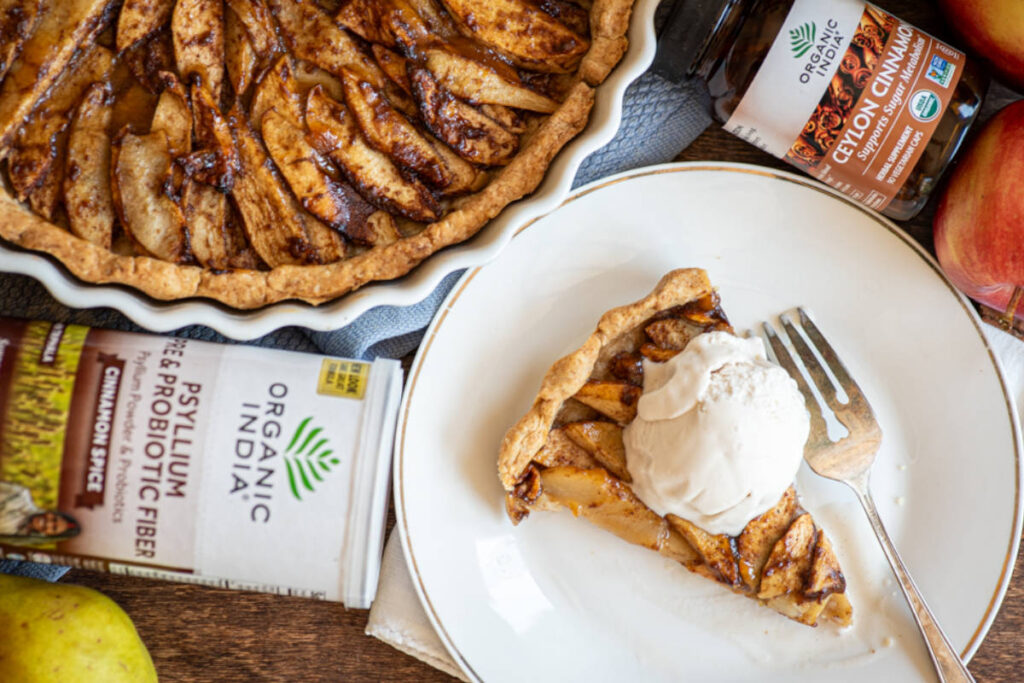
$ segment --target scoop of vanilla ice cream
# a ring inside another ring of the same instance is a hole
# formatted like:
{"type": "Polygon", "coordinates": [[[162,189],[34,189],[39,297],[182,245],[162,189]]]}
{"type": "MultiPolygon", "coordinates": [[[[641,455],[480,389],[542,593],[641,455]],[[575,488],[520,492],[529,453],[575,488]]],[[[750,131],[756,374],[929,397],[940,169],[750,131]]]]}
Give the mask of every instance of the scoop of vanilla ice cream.
{"type": "Polygon", "coordinates": [[[693,338],[683,351],[665,363],[644,362],[644,392],[639,402],[637,418],[624,430],[627,464],[636,494],[658,514],[675,513],[714,534],[738,535],[750,520],[774,506],[793,480],[801,462],[810,424],[803,398],[794,380],[780,367],[768,361],[760,338],[745,339],[726,332],[709,332],[693,338]]]}

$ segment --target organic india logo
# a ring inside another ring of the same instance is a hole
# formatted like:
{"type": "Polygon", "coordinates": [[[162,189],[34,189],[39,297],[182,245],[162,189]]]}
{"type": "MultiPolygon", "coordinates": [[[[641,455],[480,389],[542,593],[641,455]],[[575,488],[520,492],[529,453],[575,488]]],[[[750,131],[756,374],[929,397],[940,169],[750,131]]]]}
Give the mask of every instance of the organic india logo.
{"type": "Polygon", "coordinates": [[[813,47],[817,34],[816,24],[812,22],[807,22],[801,26],[790,31],[791,45],[791,49],[795,58],[801,58],[813,47]]]}
{"type": "Polygon", "coordinates": [[[337,457],[331,457],[334,451],[329,448],[328,438],[320,436],[323,430],[319,427],[308,429],[313,417],[307,417],[298,426],[285,452],[284,459],[292,494],[297,500],[302,501],[303,490],[313,494],[318,483],[324,481],[324,476],[341,463],[337,457]]]}

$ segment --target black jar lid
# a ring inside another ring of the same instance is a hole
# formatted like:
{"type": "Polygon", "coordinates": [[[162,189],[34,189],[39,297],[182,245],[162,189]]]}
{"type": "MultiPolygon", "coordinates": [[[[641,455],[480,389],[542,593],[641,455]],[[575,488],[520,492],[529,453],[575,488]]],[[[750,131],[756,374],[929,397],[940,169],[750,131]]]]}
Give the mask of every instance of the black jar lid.
{"type": "Polygon", "coordinates": [[[670,14],[659,32],[657,52],[651,70],[671,82],[679,83],[691,75],[697,61],[711,37],[731,8],[737,4],[740,0],[676,0],[670,14]]]}

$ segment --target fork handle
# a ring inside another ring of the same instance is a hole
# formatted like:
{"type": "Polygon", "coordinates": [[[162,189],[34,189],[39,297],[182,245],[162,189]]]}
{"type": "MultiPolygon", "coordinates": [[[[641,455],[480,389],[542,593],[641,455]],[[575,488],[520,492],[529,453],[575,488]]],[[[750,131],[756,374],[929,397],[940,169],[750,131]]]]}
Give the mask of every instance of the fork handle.
{"type": "Polygon", "coordinates": [[[925,640],[928,650],[941,681],[949,683],[975,681],[958,654],[945,635],[924,599],[894,546],[879,516],[869,490],[868,481],[866,476],[850,483],[867,515],[869,520],[913,613],[916,622],[925,640]]]}

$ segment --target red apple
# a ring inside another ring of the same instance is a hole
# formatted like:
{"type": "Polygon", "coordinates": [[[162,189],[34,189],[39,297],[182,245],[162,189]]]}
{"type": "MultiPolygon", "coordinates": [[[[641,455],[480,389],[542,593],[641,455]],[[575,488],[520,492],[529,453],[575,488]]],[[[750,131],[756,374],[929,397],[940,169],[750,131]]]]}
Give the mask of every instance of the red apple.
{"type": "Polygon", "coordinates": [[[1005,107],[985,126],[964,155],[941,199],[934,222],[934,242],[940,264],[954,284],[973,299],[999,311],[1007,311],[1007,321],[1014,315],[1024,320],[1024,99],[1005,107]]]}
{"type": "Polygon", "coordinates": [[[997,77],[1016,88],[1024,90],[1024,0],[940,0],[940,4],[952,28],[957,31],[967,45],[976,55],[989,63],[997,77]]]}

